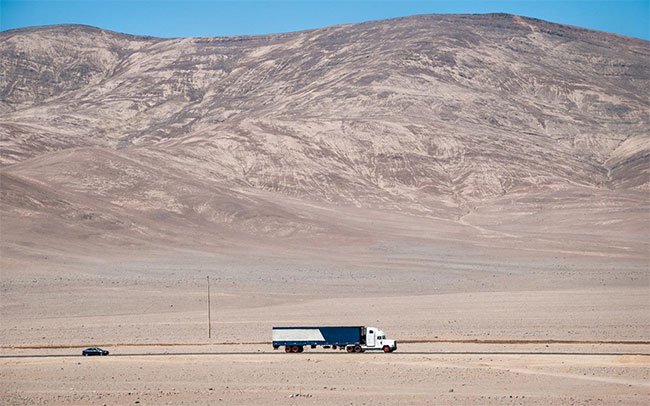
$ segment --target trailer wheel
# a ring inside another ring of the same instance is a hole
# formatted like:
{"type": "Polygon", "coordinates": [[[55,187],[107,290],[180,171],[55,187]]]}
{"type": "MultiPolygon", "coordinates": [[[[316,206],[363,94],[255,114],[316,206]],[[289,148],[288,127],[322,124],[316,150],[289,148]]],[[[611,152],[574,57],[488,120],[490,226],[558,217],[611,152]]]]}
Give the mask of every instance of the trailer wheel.
{"type": "Polygon", "coordinates": [[[296,345],[295,344],[292,348],[291,346],[291,351],[294,353],[298,353],[300,351],[300,347],[296,345]]]}
{"type": "Polygon", "coordinates": [[[337,349],[337,345],[332,345],[332,349],[335,350],[337,349]]]}
{"type": "Polygon", "coordinates": [[[355,345],[354,348],[354,352],[359,353],[361,353],[363,351],[361,346],[359,345],[355,345]]]}
{"type": "Polygon", "coordinates": [[[390,347],[386,345],[387,346],[383,346],[383,352],[388,353],[392,352],[391,351],[390,347]]]}
{"type": "Polygon", "coordinates": [[[348,353],[352,353],[354,349],[352,346],[348,346],[347,345],[346,350],[348,353]]]}
{"type": "Polygon", "coordinates": [[[285,346],[285,351],[286,353],[290,353],[291,351],[291,347],[289,346],[285,346]]]}

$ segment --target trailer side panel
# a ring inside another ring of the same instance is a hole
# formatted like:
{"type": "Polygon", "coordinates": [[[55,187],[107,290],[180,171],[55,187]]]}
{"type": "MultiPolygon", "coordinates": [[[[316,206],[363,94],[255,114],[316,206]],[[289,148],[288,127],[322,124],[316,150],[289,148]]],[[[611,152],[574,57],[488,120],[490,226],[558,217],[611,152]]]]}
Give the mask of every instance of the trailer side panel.
{"type": "Polygon", "coordinates": [[[363,326],[309,327],[301,327],[273,327],[273,345],[277,347],[279,346],[294,345],[353,345],[362,343],[363,326]]]}

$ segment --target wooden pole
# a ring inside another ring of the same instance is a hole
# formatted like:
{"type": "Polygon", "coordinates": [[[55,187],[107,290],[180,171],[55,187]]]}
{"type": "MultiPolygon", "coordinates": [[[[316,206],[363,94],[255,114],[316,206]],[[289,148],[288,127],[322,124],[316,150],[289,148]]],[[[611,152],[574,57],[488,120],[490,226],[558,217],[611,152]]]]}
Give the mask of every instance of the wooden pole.
{"type": "Polygon", "coordinates": [[[210,285],[209,276],[207,276],[207,293],[208,321],[208,337],[210,340],[211,336],[211,315],[210,294],[210,285]]]}

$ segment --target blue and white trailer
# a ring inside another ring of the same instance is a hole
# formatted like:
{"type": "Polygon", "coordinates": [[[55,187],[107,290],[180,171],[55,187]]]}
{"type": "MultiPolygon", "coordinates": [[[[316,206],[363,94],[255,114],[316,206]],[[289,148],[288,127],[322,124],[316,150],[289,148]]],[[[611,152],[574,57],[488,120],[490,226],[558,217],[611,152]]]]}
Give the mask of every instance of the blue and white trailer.
{"type": "Polygon", "coordinates": [[[272,344],[274,349],[284,348],[286,353],[296,353],[303,352],[304,348],[308,346],[313,349],[319,347],[344,350],[348,352],[363,352],[369,350],[380,350],[387,353],[397,350],[397,344],[395,340],[387,339],[384,332],[374,327],[356,326],[326,326],[273,327],[272,336],[272,344]]]}

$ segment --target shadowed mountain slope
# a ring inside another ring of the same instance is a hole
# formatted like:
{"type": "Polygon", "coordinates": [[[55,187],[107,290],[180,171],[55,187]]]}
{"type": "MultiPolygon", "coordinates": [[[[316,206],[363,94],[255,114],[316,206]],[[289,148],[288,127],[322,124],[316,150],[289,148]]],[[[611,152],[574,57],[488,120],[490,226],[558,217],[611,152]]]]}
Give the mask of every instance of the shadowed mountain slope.
{"type": "MultiPolygon", "coordinates": [[[[352,240],[377,234],[374,225],[324,217],[308,208],[361,208],[451,222],[471,234],[479,222],[483,234],[500,227],[491,216],[500,212],[504,218],[530,204],[529,196],[542,196],[529,214],[545,210],[555,213],[558,193],[623,208],[620,225],[646,214],[649,180],[650,46],[645,41],[509,15],[429,15],[340,26],[295,33],[252,37],[164,39],[124,35],[83,26],[56,26],[0,32],[0,130],[1,138],[3,245],[20,245],[30,239],[26,223],[38,234],[45,227],[69,236],[99,233],[102,239],[114,234],[109,245],[140,238],[150,241],[181,241],[188,236],[220,246],[239,233],[264,239],[341,234],[352,240]],[[304,203],[304,211],[289,207],[290,197],[304,203]]],[[[606,234],[594,221],[586,233],[606,234]]],[[[580,223],[568,221],[566,231],[580,223]]],[[[626,235],[624,227],[613,234],[626,235]]]]}

